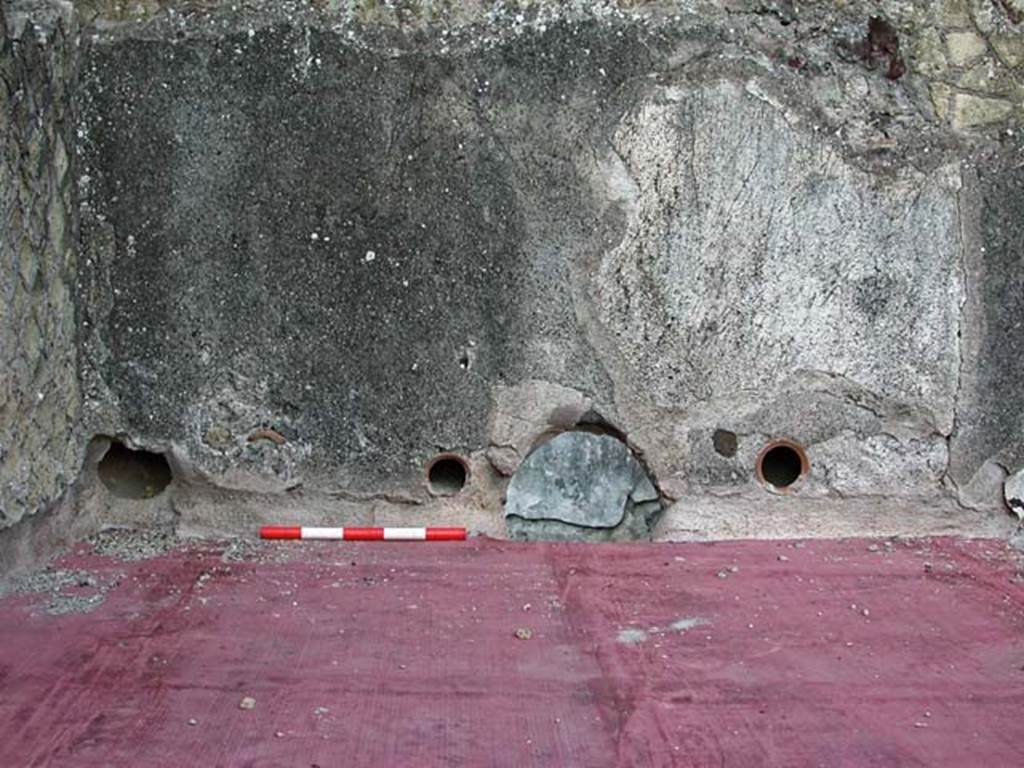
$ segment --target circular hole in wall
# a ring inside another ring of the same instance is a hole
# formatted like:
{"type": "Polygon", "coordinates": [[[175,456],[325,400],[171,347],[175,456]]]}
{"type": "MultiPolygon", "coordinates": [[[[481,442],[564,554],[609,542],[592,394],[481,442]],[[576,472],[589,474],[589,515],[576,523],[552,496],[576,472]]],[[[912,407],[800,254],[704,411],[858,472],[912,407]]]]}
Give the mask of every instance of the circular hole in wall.
{"type": "Polygon", "coordinates": [[[780,440],[771,443],[763,448],[757,459],[756,468],[758,480],[771,490],[786,492],[795,490],[808,473],[810,468],[809,461],[802,446],[792,441],[780,440]]]}
{"type": "Polygon", "coordinates": [[[428,489],[432,494],[440,496],[450,496],[458,494],[467,484],[469,473],[468,466],[462,457],[452,454],[441,454],[430,461],[427,467],[427,477],[428,489]]]}
{"type": "Polygon", "coordinates": [[[102,484],[115,496],[131,499],[146,499],[154,497],[164,491],[174,477],[164,454],[143,450],[134,450],[117,441],[111,443],[109,448],[98,464],[97,471],[102,484]]]}

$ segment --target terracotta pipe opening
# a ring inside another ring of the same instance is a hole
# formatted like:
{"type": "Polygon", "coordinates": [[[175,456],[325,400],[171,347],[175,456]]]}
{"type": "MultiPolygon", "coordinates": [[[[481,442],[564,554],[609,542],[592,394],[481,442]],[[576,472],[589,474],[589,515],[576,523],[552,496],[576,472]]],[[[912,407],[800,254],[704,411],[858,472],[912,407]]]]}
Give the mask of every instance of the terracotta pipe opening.
{"type": "Polygon", "coordinates": [[[786,440],[777,440],[766,445],[759,454],[756,463],[757,480],[770,491],[788,493],[795,491],[802,483],[810,471],[810,462],[803,447],[794,441],[786,440]]]}
{"type": "Polygon", "coordinates": [[[433,495],[442,496],[453,496],[462,491],[469,479],[469,466],[461,456],[447,453],[436,456],[428,463],[426,471],[428,489],[433,495]]]}

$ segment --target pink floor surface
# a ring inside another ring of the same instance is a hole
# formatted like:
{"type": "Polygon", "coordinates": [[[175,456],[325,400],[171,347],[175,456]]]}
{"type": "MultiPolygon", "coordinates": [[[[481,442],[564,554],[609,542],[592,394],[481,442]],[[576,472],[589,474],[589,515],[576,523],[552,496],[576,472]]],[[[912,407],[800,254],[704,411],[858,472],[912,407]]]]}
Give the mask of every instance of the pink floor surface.
{"type": "Polygon", "coordinates": [[[631,545],[533,545],[484,540],[436,544],[280,543],[262,552],[287,554],[285,562],[225,562],[218,544],[193,545],[147,561],[120,563],[80,548],[57,566],[89,572],[94,585],[67,585],[66,594],[94,594],[97,584],[108,588],[104,602],[90,612],[50,615],[51,593],[17,594],[0,600],[0,767],[29,766],[290,766],[301,768],[345,766],[945,766],[991,768],[1024,766],[1024,587],[1014,555],[1001,542],[937,539],[887,544],[862,540],[631,545]],[[257,701],[250,711],[238,706],[247,695],[257,701]]]}

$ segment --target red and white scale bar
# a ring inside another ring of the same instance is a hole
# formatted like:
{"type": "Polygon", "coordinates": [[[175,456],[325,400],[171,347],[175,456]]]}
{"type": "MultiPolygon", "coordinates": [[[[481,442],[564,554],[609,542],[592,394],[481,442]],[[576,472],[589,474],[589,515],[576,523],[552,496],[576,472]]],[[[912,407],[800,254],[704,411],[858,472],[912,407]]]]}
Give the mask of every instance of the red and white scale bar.
{"type": "Polygon", "coordinates": [[[347,541],[457,541],[466,539],[466,528],[414,527],[363,527],[357,528],[290,526],[265,526],[260,529],[260,539],[342,540],[347,541]]]}

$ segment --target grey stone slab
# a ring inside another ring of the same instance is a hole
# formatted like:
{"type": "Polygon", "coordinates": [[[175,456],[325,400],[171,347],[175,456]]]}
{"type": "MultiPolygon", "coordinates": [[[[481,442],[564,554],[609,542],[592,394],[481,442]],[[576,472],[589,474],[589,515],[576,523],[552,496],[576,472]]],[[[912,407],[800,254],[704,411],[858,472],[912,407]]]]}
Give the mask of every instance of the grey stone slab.
{"type": "Polygon", "coordinates": [[[518,468],[510,483],[505,510],[506,517],[516,517],[528,520],[551,520],[578,526],[594,528],[613,528],[619,525],[633,504],[651,501],[658,498],[649,479],[626,445],[612,437],[584,432],[565,432],[548,441],[531,453],[518,468]]]}

